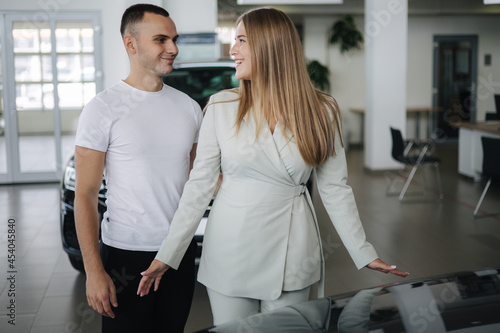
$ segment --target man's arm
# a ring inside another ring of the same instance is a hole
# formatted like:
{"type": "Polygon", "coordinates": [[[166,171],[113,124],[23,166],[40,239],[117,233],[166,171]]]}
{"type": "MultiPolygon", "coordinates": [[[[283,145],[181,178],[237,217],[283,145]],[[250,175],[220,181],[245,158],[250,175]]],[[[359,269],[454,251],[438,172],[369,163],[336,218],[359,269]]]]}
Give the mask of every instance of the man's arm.
{"type": "Polygon", "coordinates": [[[196,157],[197,143],[194,143],[190,152],[190,162],[189,173],[192,169],[194,164],[194,161],[196,157]]]}
{"type": "Polygon", "coordinates": [[[97,206],[98,200],[98,193],[101,185],[104,166],[105,154],[106,153],[86,148],[76,146],[75,155],[75,169],[76,175],[75,198],[75,222],[79,243],[83,258],[87,279],[86,287],[87,289],[87,299],[90,306],[104,316],[115,317],[110,305],[110,300],[114,307],[118,307],[116,296],[116,292],[114,284],[109,275],[105,272],[100,255],[99,246],[99,222],[97,206]]]}

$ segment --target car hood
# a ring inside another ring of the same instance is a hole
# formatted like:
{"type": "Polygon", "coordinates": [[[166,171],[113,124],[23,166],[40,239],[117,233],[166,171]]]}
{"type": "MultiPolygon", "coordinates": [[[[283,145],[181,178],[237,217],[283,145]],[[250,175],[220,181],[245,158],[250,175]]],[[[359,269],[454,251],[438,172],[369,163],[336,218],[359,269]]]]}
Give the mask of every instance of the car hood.
{"type": "Polygon", "coordinates": [[[358,291],[349,295],[343,295],[332,297],[331,323],[329,332],[413,332],[417,333],[430,332],[434,333],[445,332],[500,332],[500,267],[469,272],[460,272],[432,278],[416,280],[358,291]]]}
{"type": "Polygon", "coordinates": [[[260,314],[205,330],[199,332],[236,332],[244,330],[263,332],[325,332],[360,333],[368,332],[385,333],[398,333],[402,332],[415,333],[433,333],[450,332],[471,333],[500,332],[500,267],[466,272],[461,272],[435,277],[408,281],[366,289],[307,302],[290,307],[282,308],[267,314],[260,314]]]}

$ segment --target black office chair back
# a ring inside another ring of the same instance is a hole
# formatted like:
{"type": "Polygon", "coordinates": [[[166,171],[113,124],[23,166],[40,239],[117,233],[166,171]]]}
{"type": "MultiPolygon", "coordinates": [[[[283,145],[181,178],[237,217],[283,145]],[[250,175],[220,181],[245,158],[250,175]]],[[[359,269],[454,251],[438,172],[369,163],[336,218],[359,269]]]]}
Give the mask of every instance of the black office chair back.
{"type": "Polygon", "coordinates": [[[485,115],[485,120],[487,121],[496,120],[500,120],[500,115],[499,113],[487,112],[485,115]]]}
{"type": "Polygon", "coordinates": [[[404,140],[402,136],[401,131],[393,128],[391,126],[390,131],[391,129],[392,143],[392,157],[396,160],[405,163],[407,162],[404,155],[405,145],[404,140]]]}
{"type": "Polygon", "coordinates": [[[500,139],[491,138],[487,137],[481,137],[483,150],[483,175],[487,177],[500,178],[500,139]]]}

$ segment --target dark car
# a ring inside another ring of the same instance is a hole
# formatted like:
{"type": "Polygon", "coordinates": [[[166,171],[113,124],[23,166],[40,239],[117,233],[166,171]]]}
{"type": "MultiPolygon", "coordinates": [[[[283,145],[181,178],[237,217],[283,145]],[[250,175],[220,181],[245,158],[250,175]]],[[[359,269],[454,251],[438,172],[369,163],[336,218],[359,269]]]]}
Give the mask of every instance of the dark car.
{"type": "Polygon", "coordinates": [[[293,332],[388,333],[442,333],[446,332],[475,333],[500,333],[500,267],[488,269],[462,272],[430,278],[414,280],[377,287],[320,299],[278,309],[267,314],[260,314],[200,331],[197,333],[208,332],[267,332],[278,333],[293,332]]]}
{"type": "MultiPolygon", "coordinates": [[[[235,87],[239,85],[239,81],[235,77],[235,63],[231,61],[218,61],[216,62],[202,62],[178,64],[174,65],[174,71],[168,75],[164,77],[164,82],[168,85],[178,89],[184,92],[199,103],[203,109],[209,97],[218,91],[235,87]]],[[[67,254],[72,265],[77,270],[84,271],[83,261],[77,237],[74,218],[75,176],[74,157],[71,157],[65,168],[63,178],[61,182],[60,211],[61,235],[63,248],[67,254]]],[[[194,237],[198,245],[196,257],[198,261],[201,255],[202,243],[206,222],[211,206],[209,206],[196,232],[194,237]]],[[[106,210],[106,184],[104,176],[98,196],[98,207],[99,221],[101,221],[106,210]]]]}
{"type": "Polygon", "coordinates": [[[174,70],[162,79],[166,84],[184,92],[200,104],[203,109],[207,102],[209,97],[215,93],[222,90],[234,88],[239,86],[239,81],[235,76],[235,67],[236,65],[234,61],[220,61],[216,62],[207,62],[183,63],[174,65],[174,70]]]}

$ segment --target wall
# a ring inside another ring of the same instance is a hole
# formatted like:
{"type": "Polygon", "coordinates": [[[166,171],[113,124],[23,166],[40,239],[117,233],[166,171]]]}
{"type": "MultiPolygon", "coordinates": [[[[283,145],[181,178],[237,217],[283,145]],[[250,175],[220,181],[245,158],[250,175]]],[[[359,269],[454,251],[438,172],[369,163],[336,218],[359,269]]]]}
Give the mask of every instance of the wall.
{"type": "MultiPolygon", "coordinates": [[[[479,120],[484,119],[484,112],[495,110],[493,93],[500,94],[500,14],[469,16],[460,15],[448,16],[410,16],[408,20],[408,41],[407,106],[432,106],[433,52],[433,35],[462,34],[475,34],[479,35],[478,66],[478,87],[477,116],[479,120]],[[484,66],[484,53],[492,54],[492,66],[484,66]]],[[[337,45],[327,45],[328,32],[331,26],[339,17],[320,17],[309,16],[304,19],[304,40],[306,55],[309,59],[316,59],[330,67],[331,83],[331,93],[338,101],[341,109],[345,132],[350,133],[350,143],[361,143],[361,120],[360,116],[349,111],[350,107],[365,107],[365,53],[363,49],[349,54],[340,54],[337,45]]],[[[408,116],[406,133],[408,137],[415,137],[415,116],[408,116]]],[[[356,24],[359,30],[364,30],[364,16],[354,16],[356,24]]],[[[421,117],[420,137],[425,136],[425,120],[421,117]]]]}

